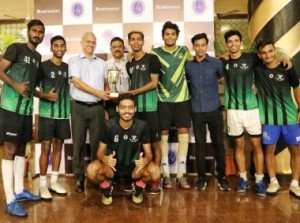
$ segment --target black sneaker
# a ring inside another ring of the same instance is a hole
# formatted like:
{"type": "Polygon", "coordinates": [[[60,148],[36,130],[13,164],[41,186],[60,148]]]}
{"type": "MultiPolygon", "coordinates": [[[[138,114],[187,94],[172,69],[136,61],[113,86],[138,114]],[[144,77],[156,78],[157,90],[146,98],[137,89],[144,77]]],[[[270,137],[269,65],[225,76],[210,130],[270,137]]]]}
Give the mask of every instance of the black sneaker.
{"type": "Polygon", "coordinates": [[[223,177],[218,178],[218,185],[220,189],[220,190],[225,191],[229,191],[232,189],[230,188],[225,176],[223,177]]]}
{"type": "Polygon", "coordinates": [[[138,204],[142,203],[143,199],[143,192],[144,188],[142,187],[140,187],[135,184],[134,185],[133,193],[132,197],[132,201],[137,204],[138,204]]]}
{"type": "Polygon", "coordinates": [[[203,191],[204,190],[205,190],[207,184],[205,180],[205,178],[201,177],[201,179],[200,177],[196,183],[195,188],[195,189],[203,191]]]}

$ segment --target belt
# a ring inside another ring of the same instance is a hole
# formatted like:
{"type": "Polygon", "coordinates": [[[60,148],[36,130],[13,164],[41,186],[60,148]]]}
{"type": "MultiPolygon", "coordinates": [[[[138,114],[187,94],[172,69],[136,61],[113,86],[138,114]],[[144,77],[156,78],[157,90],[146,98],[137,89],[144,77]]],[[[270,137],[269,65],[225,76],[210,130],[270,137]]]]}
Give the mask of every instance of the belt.
{"type": "Polygon", "coordinates": [[[75,103],[82,105],[89,106],[90,107],[98,105],[103,105],[103,101],[91,102],[84,102],[76,100],[75,101],[74,99],[75,103]]]}

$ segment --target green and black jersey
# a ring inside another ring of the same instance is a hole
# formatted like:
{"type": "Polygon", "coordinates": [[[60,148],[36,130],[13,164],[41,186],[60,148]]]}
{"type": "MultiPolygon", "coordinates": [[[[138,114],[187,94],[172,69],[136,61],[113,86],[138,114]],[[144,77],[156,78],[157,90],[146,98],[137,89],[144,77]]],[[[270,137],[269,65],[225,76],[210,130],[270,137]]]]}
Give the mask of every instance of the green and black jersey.
{"type": "Polygon", "coordinates": [[[259,59],[256,54],[252,53],[244,53],[237,59],[223,60],[224,66],[225,88],[225,109],[242,110],[246,110],[253,109],[258,107],[257,99],[252,89],[254,81],[254,67],[262,63],[259,59]]]}
{"type": "Polygon", "coordinates": [[[8,47],[3,57],[5,59],[12,63],[10,67],[7,72],[7,75],[15,81],[19,83],[28,82],[28,87],[30,91],[28,97],[24,97],[19,94],[13,87],[5,83],[4,83],[2,92],[1,97],[1,105],[0,105],[3,109],[23,115],[32,115],[33,111],[33,94],[36,87],[37,81],[38,71],[41,61],[41,55],[36,51],[31,51],[26,43],[14,43],[8,47]]]}
{"type": "Polygon", "coordinates": [[[64,119],[69,118],[70,110],[70,98],[69,94],[68,73],[68,65],[64,62],[59,66],[56,65],[50,60],[41,63],[40,76],[41,80],[40,85],[40,91],[46,93],[54,89],[58,96],[58,100],[54,102],[49,101],[40,99],[39,108],[39,116],[42,117],[58,119],[64,119]]]}
{"type": "Polygon", "coordinates": [[[159,101],[164,102],[181,102],[189,100],[189,94],[188,87],[186,79],[184,66],[186,61],[191,55],[187,47],[183,46],[176,46],[175,50],[171,52],[167,51],[162,47],[156,48],[151,51],[152,54],[157,55],[160,61],[162,68],[162,72],[160,76],[158,89],[159,95],[159,101]]]}
{"type": "MultiPolygon", "coordinates": [[[[129,74],[131,81],[131,90],[137,89],[145,85],[151,81],[151,75],[160,75],[160,67],[161,69],[160,63],[158,59],[155,55],[149,54],[146,53],[140,60],[134,60],[131,62],[127,62],[126,67],[128,75],[129,74]]],[[[158,97],[157,88],[152,90],[144,93],[137,96],[137,102],[138,112],[150,112],[157,111],[157,105],[158,97]]]]}
{"type": "Polygon", "coordinates": [[[135,165],[135,160],[137,160],[141,151],[141,144],[150,144],[150,136],[149,129],[146,123],[139,119],[134,119],[132,126],[128,129],[124,129],[120,126],[119,122],[119,118],[114,118],[107,121],[106,125],[104,138],[101,139],[101,143],[107,144],[107,154],[111,154],[114,150],[116,154],[117,164],[116,169],[123,167],[135,165]]]}
{"type": "Polygon", "coordinates": [[[297,108],[293,101],[291,91],[291,87],[295,88],[299,87],[299,78],[294,69],[285,70],[285,67],[281,64],[274,69],[270,69],[263,65],[259,66],[255,68],[255,83],[257,87],[258,91],[258,98],[260,115],[260,119],[262,124],[271,125],[282,125],[297,124],[297,114],[298,116],[297,108]]]}

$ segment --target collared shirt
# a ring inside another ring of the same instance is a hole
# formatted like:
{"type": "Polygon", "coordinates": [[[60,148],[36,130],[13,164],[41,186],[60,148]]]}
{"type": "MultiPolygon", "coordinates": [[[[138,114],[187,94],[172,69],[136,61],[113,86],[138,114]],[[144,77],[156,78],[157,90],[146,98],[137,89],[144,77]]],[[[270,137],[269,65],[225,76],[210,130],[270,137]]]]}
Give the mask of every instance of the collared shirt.
{"type": "Polygon", "coordinates": [[[195,60],[191,61],[187,61],[185,68],[187,78],[189,82],[189,88],[191,96],[192,112],[196,113],[199,112],[208,112],[213,111],[219,108],[221,104],[218,91],[218,79],[223,78],[223,63],[219,60],[210,56],[206,55],[205,59],[200,62],[195,60]]]}
{"type": "MultiPolygon", "coordinates": [[[[113,57],[105,62],[106,64],[105,79],[107,83],[107,78],[108,70],[112,68],[114,64],[119,70],[120,68],[120,76],[118,81],[116,85],[118,92],[121,92],[128,91],[130,87],[130,79],[126,69],[126,65],[127,61],[124,57],[122,60],[118,61],[116,61],[113,57]]],[[[110,87],[111,89],[111,86],[110,87]]]]}
{"type": "Polygon", "coordinates": [[[70,88],[70,94],[72,99],[84,102],[95,102],[99,101],[99,98],[91,94],[86,93],[82,91],[75,87],[72,81],[72,77],[79,77],[83,82],[92,87],[98,90],[103,91],[105,82],[104,78],[105,72],[105,61],[99,58],[94,55],[93,56],[92,60],[87,59],[85,55],[81,53],[78,55],[71,58],[69,62],[69,66],[70,88]]]}

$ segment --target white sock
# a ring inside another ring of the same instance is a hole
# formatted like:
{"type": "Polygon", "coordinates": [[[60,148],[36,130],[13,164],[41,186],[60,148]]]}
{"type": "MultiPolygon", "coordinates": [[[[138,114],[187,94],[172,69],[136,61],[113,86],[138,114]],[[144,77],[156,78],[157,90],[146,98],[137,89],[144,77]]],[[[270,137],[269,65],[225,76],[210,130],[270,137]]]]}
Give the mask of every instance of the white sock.
{"type": "Polygon", "coordinates": [[[169,156],[165,157],[166,156],[162,157],[162,163],[163,177],[170,177],[169,168],[168,161],[168,157],[169,156]]]}
{"type": "Polygon", "coordinates": [[[14,166],[14,161],[12,160],[8,160],[2,159],[2,166],[1,164],[2,170],[2,175],[4,188],[6,199],[7,204],[11,203],[15,198],[15,197],[13,189],[13,184],[14,166]]]}
{"type": "Polygon", "coordinates": [[[247,181],[247,172],[246,171],[244,172],[239,172],[240,178],[241,178],[246,181],[247,181]]]}
{"type": "Polygon", "coordinates": [[[262,179],[263,180],[264,175],[262,174],[259,175],[255,173],[255,183],[259,183],[262,179]]]}
{"type": "Polygon", "coordinates": [[[293,187],[299,187],[299,181],[297,180],[292,180],[290,186],[293,187]]]}
{"type": "Polygon", "coordinates": [[[186,156],[179,156],[178,162],[177,177],[178,178],[179,178],[183,177],[183,174],[186,173],[186,156]]]}
{"type": "Polygon", "coordinates": [[[279,183],[276,177],[272,177],[274,178],[270,178],[270,183],[279,184],[279,183]]]}
{"type": "Polygon", "coordinates": [[[58,179],[58,171],[52,171],[50,182],[51,183],[56,183],[58,179]]]}
{"type": "Polygon", "coordinates": [[[46,175],[44,176],[40,175],[40,187],[47,186],[47,176],[46,175]]]}
{"type": "Polygon", "coordinates": [[[15,156],[14,163],[14,190],[16,194],[20,194],[24,189],[24,179],[25,161],[25,157],[21,156],[15,156]]]}

